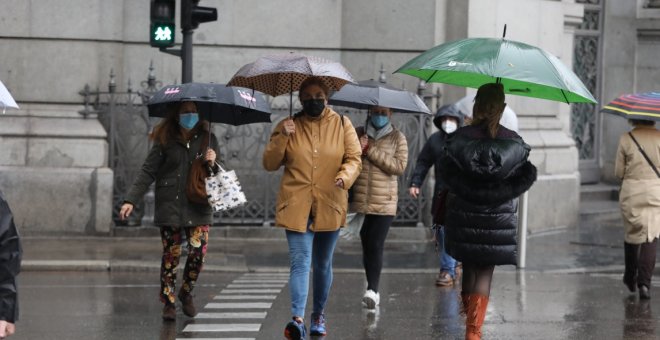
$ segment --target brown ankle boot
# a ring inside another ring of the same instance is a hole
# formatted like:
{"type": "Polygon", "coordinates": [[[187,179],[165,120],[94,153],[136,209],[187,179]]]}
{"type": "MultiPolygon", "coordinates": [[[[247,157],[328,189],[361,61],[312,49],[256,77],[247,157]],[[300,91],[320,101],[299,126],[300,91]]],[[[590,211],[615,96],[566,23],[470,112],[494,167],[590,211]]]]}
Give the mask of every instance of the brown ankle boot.
{"type": "Polygon", "coordinates": [[[172,321],[176,320],[176,308],[174,304],[172,304],[168,303],[167,305],[166,303],[162,311],[162,319],[165,321],[172,321]]]}
{"type": "Polygon", "coordinates": [[[197,315],[196,309],[193,303],[193,299],[191,294],[190,293],[186,293],[182,290],[178,295],[178,297],[182,304],[182,310],[185,315],[189,317],[193,317],[197,315]]]}
{"type": "Polygon", "coordinates": [[[464,307],[466,315],[466,331],[465,340],[477,340],[481,339],[481,328],[485,318],[489,297],[479,294],[462,294],[464,307]]]}

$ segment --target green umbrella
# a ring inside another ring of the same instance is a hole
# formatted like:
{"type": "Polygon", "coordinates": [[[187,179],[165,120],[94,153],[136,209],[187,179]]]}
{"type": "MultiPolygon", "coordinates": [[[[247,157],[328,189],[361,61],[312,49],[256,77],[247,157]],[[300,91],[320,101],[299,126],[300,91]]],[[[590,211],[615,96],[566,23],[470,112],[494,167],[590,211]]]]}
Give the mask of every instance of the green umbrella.
{"type": "Polygon", "coordinates": [[[439,45],[426,51],[406,63],[395,72],[407,74],[420,78],[428,82],[443,83],[466,87],[477,88],[483,84],[498,82],[503,84],[506,93],[569,103],[596,103],[595,99],[576,75],[553,55],[539,48],[519,42],[504,39],[484,38],[469,38],[439,45]]]}

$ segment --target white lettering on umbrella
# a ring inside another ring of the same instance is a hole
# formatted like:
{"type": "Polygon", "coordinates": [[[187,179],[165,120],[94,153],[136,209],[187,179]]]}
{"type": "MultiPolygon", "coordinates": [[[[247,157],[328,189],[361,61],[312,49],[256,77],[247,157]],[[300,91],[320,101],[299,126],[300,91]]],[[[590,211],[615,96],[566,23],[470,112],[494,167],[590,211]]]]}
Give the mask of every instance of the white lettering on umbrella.
{"type": "Polygon", "coordinates": [[[175,94],[180,92],[180,88],[178,87],[174,88],[169,88],[163,93],[168,94],[175,94]]]}

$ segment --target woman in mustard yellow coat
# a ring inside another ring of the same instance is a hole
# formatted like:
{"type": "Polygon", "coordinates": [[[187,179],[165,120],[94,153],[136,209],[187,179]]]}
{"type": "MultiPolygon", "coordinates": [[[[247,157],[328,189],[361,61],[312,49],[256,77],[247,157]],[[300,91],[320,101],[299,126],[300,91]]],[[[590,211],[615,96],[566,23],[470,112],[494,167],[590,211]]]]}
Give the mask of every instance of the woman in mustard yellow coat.
{"type": "Polygon", "coordinates": [[[347,208],[347,191],[359,175],[361,168],[361,150],[357,135],[349,119],[338,114],[327,106],[329,88],[320,78],[310,77],[300,85],[299,96],[304,111],[279,123],[274,129],[263,155],[263,167],[269,171],[275,171],[284,166],[276,208],[276,225],[285,228],[289,248],[290,266],[290,289],[293,320],[286,325],[285,334],[286,339],[305,339],[306,329],[303,321],[309,285],[309,272],[312,265],[314,290],[312,319],[310,330],[311,335],[326,335],[326,329],[324,309],[332,282],[332,258],[340,227],[345,224],[347,208]]]}

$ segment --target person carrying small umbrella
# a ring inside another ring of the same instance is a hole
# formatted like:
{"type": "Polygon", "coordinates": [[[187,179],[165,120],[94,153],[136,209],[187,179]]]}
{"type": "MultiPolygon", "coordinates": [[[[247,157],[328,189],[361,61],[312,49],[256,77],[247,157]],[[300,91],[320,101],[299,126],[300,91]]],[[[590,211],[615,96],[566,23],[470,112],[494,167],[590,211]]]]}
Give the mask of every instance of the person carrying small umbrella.
{"type": "MultiPolygon", "coordinates": [[[[450,104],[442,107],[438,110],[433,120],[433,122],[439,130],[431,135],[423,147],[417,159],[417,162],[412,174],[410,182],[409,193],[411,197],[417,198],[420,193],[420,189],[429,170],[433,165],[435,173],[435,183],[433,193],[433,200],[432,207],[436,207],[438,203],[439,195],[446,187],[440,175],[441,161],[446,139],[460,127],[462,127],[465,115],[460,111],[456,105],[450,104]]],[[[434,225],[436,243],[439,253],[439,258],[440,272],[435,281],[435,285],[443,287],[453,286],[455,281],[460,281],[460,270],[458,269],[456,260],[447,253],[444,244],[444,229],[442,225],[434,225]]]]}
{"type": "Polygon", "coordinates": [[[536,180],[536,168],[528,160],[530,148],[516,133],[501,126],[499,122],[505,106],[503,85],[491,83],[479,87],[474,104],[474,119],[471,125],[460,128],[448,138],[440,169],[441,178],[448,188],[445,221],[445,245],[449,254],[463,263],[463,272],[461,296],[466,319],[466,340],[480,339],[489,298],[493,272],[495,265],[516,264],[517,234],[517,197],[529,189],[536,180]]]}
{"type": "MultiPolygon", "coordinates": [[[[207,249],[209,227],[213,221],[212,209],[206,200],[201,201],[187,194],[188,178],[194,163],[203,161],[214,165],[219,148],[218,140],[209,130],[209,122],[200,120],[196,103],[191,101],[172,102],[168,107],[169,113],[154,129],[150,137],[155,142],[148,154],[140,172],[125,198],[119,214],[122,221],[131,214],[135,205],[146,192],[151,184],[155,181],[155,205],[154,224],[159,226],[163,247],[160,277],[161,284],[160,299],[164,304],[162,318],[167,321],[176,320],[175,295],[176,270],[181,253],[182,233],[185,233],[188,245],[188,253],[183,276],[183,283],[178,295],[184,314],[190,317],[197,315],[191,294],[202,269],[207,249]]],[[[213,165],[213,171],[218,171],[217,166],[213,165]]]]}
{"type": "Polygon", "coordinates": [[[327,330],[324,310],[333,280],[332,265],[333,255],[340,228],[346,221],[348,189],[352,186],[361,169],[360,146],[356,133],[349,119],[341,116],[327,106],[329,87],[321,78],[309,76],[299,85],[299,98],[303,108],[301,112],[280,122],[274,128],[263,155],[263,165],[266,170],[273,171],[284,168],[277,200],[275,222],[277,226],[284,228],[288,243],[290,263],[290,288],[292,320],[285,327],[284,335],[288,339],[303,340],[306,335],[304,316],[309,287],[309,271],[313,268],[314,295],[310,331],[311,335],[326,335],[327,330]]]}
{"type": "MultiPolygon", "coordinates": [[[[619,198],[625,233],[624,244],[625,269],[623,278],[623,282],[631,292],[635,292],[638,287],[640,299],[650,299],[651,278],[655,268],[657,240],[660,235],[660,173],[657,166],[660,162],[660,132],[655,127],[655,122],[639,117],[628,119],[634,130],[622,135],[619,141],[615,165],[615,174],[622,182],[619,198]]],[[[647,101],[645,105],[650,106],[647,101]]]]}
{"type": "Polygon", "coordinates": [[[363,252],[363,261],[367,282],[367,288],[362,300],[363,305],[369,309],[375,309],[380,303],[379,282],[383,264],[383,250],[386,237],[396,214],[398,198],[398,177],[402,175],[406,169],[408,154],[407,142],[405,136],[391,124],[391,108],[376,106],[369,109],[368,118],[366,126],[360,128],[360,141],[362,149],[362,170],[353,188],[353,199],[350,210],[365,215],[360,234],[363,252]]]}

